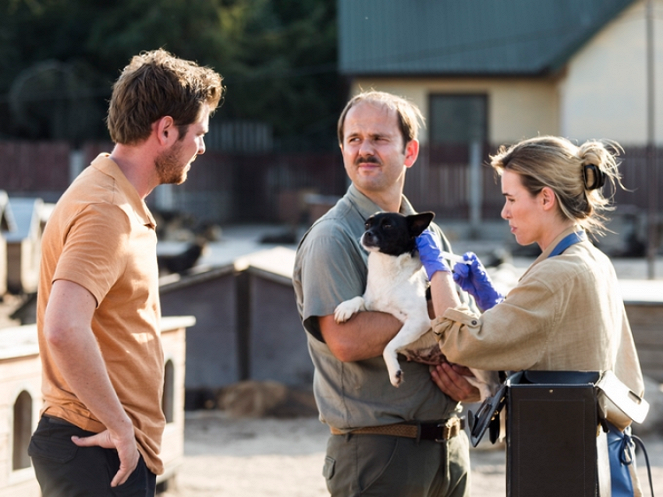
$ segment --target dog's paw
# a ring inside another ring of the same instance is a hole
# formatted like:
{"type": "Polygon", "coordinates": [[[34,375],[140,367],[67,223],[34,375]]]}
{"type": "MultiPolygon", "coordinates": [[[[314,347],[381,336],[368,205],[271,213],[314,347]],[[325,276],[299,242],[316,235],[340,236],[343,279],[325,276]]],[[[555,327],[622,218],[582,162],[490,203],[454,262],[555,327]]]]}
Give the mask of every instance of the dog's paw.
{"type": "Polygon", "coordinates": [[[390,380],[392,384],[394,387],[398,387],[403,383],[404,379],[404,375],[403,371],[400,369],[390,376],[390,380]]]}
{"type": "Polygon", "coordinates": [[[347,321],[354,313],[354,309],[347,305],[348,301],[342,303],[337,306],[334,312],[334,318],[337,323],[343,323],[347,321]]]}
{"type": "Polygon", "coordinates": [[[334,312],[334,318],[337,323],[343,323],[350,319],[354,314],[364,309],[364,302],[362,297],[355,297],[355,298],[345,301],[339,304],[336,308],[334,312]]]}

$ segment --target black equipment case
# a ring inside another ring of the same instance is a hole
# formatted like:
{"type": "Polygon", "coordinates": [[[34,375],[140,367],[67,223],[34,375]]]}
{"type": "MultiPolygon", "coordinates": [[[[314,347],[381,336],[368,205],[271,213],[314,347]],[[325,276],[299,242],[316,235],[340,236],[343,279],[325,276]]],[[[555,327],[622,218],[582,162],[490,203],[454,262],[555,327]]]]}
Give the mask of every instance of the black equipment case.
{"type": "Polygon", "coordinates": [[[641,422],[646,415],[648,406],[645,401],[634,394],[610,372],[550,371],[521,371],[508,377],[497,394],[484,402],[476,415],[469,413],[471,442],[476,446],[487,428],[494,443],[498,436],[500,411],[506,404],[507,497],[610,497],[610,473],[606,432],[598,398],[601,390],[616,405],[635,420],[641,422]]]}

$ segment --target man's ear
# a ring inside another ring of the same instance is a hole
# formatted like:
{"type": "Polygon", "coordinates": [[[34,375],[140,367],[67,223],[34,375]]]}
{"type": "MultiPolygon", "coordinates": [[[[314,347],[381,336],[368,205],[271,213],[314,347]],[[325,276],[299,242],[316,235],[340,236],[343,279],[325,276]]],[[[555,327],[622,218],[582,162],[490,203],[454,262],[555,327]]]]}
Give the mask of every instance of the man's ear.
{"type": "Polygon", "coordinates": [[[179,129],[175,126],[173,118],[170,116],[164,116],[155,122],[153,126],[156,133],[156,137],[160,144],[164,146],[169,146],[177,140],[179,135],[179,129]]]}
{"type": "Polygon", "coordinates": [[[404,163],[405,167],[409,168],[414,164],[418,157],[419,149],[419,144],[418,140],[414,139],[408,142],[405,147],[405,159],[404,163]]]}

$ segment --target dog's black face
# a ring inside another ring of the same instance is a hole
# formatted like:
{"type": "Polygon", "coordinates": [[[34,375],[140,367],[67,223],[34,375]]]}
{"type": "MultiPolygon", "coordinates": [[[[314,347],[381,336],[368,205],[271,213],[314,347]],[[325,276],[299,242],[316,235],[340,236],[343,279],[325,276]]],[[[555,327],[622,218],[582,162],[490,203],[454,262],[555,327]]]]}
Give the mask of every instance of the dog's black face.
{"type": "Polygon", "coordinates": [[[434,217],[434,212],[425,212],[408,216],[397,213],[377,213],[367,219],[365,226],[366,230],[361,239],[362,246],[369,251],[377,251],[389,255],[398,256],[405,253],[413,253],[416,248],[415,238],[427,228],[434,217]]]}

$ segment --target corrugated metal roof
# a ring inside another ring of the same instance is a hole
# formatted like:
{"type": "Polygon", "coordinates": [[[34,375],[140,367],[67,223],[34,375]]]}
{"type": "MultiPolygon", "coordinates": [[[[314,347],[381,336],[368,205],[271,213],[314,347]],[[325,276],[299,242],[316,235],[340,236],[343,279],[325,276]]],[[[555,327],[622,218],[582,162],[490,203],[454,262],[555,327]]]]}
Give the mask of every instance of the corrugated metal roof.
{"type": "Polygon", "coordinates": [[[339,44],[339,70],[344,75],[536,75],[549,73],[559,68],[573,53],[634,0],[338,0],[339,44]]]}

